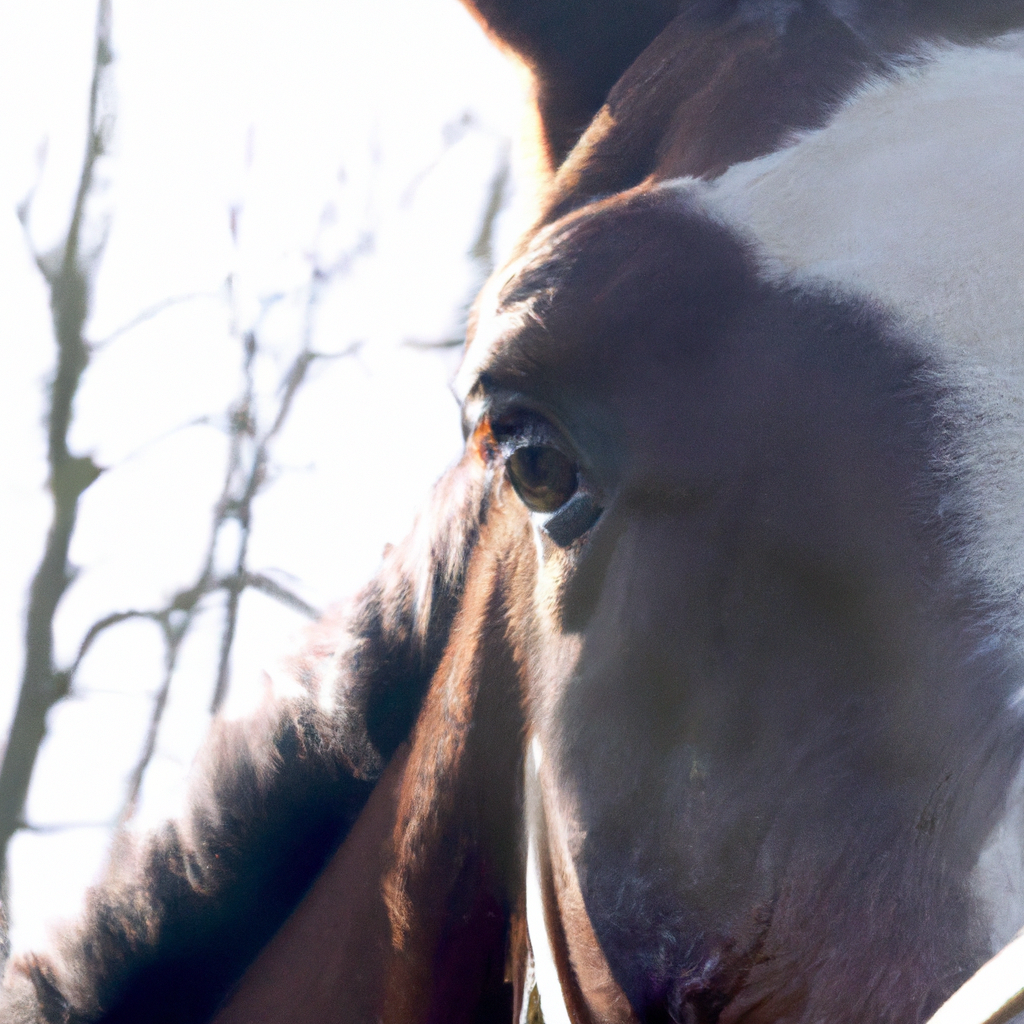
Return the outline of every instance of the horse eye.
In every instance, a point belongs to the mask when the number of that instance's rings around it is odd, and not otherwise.
[[[534,512],[551,513],[562,507],[576,491],[578,486],[578,476],[575,464],[559,450],[549,445],[535,444],[518,448],[507,458],[506,467],[509,478],[516,492],[527,508]]]

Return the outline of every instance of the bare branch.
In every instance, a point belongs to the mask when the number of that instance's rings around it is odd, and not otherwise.
[[[68,693],[70,674],[56,671],[53,664],[53,621],[56,608],[73,575],[67,555],[76,520],[79,497],[101,472],[89,457],[73,456],[66,445],[75,395],[89,355],[82,333],[89,309],[91,279],[102,246],[88,253],[82,252],[81,241],[86,204],[94,183],[95,166],[104,149],[110,130],[109,118],[100,115],[101,93],[112,57],[110,43],[111,24],[109,0],[99,0],[88,119],[87,141],[71,219],[57,259],[50,261],[37,254],[36,261],[49,286],[51,314],[58,351],[56,370],[50,388],[47,420],[49,483],[53,504],[53,517],[42,558],[31,584],[26,627],[26,656],[18,700],[0,772],[0,900],[7,901],[7,851],[11,838],[20,827],[30,779],[46,729],[46,715],[50,708]],[[27,206],[21,213],[24,224],[28,216]]]
[[[164,299],[141,311],[128,321],[101,339],[95,340],[90,343],[90,351],[95,352],[100,350],[118,338],[128,333],[157,316],[169,308],[199,299],[216,297],[215,293],[205,292],[192,292]]]
[[[494,231],[497,219],[507,202],[511,171],[510,152],[507,144],[503,151],[500,163],[491,183],[479,230],[468,254],[481,270],[481,279],[488,277],[494,269]],[[403,347],[424,351],[434,351],[461,348],[465,338],[456,337],[434,340],[407,339],[402,342]]]
[[[126,795],[116,822],[118,828],[123,827],[134,814],[137,807],[143,779],[155,752],[161,724],[168,699],[181,644],[187,628],[173,628],[168,615],[163,621],[166,645],[164,675],[156,695],[141,753],[128,777]]]
[[[309,367],[315,360],[330,360],[344,358],[357,354],[362,347],[362,342],[356,341],[337,353],[320,353],[306,349],[299,353],[286,372],[282,386],[282,395],[278,413],[272,425],[263,438],[261,443],[264,447],[275,437],[283,425],[291,409],[294,398],[305,379]]]
[[[210,708],[211,713],[215,714],[220,710],[227,695],[230,678],[230,658],[236,632],[240,598],[244,584],[238,580],[227,589],[227,596],[225,620],[221,638],[216,682]]]
[[[80,645],[72,666],[68,671],[69,681],[69,686],[83,659],[95,640],[108,629],[123,622],[134,619],[147,619],[159,621],[161,613],[151,611],[129,610],[109,614],[96,622],[90,627]]]
[[[310,605],[298,596],[265,575],[249,573],[245,579],[245,585],[261,592],[282,604],[295,610],[312,619],[318,618],[322,611]]]
[[[488,276],[494,269],[494,231],[498,216],[507,203],[511,171],[510,151],[506,144],[497,172],[492,180],[482,218],[480,230],[469,252],[470,257],[480,266],[484,276]]]
[[[48,152],[49,142],[48,137],[44,137],[37,150],[36,169],[36,177],[23,199],[16,207],[16,216],[27,237],[29,217],[36,193],[41,182]]]
[[[431,351],[453,349],[461,347],[464,343],[464,339],[460,337],[429,341],[425,341],[414,339],[407,339],[402,342],[403,347],[424,351]]]
[[[70,831],[101,828],[110,829],[115,823],[109,819],[105,821],[54,823],[43,825],[35,825],[27,823],[22,823],[21,830],[38,835],[47,835]]]
[[[225,592],[226,603],[210,710],[215,714],[225,701],[230,681],[230,660],[236,634],[241,595],[248,586],[301,613],[314,618],[319,612],[297,595],[263,574],[249,572],[247,561],[253,502],[266,481],[271,444],[284,426],[311,364],[316,360],[344,358],[357,352],[361,344],[355,341],[338,353],[322,353],[312,350],[313,319],[324,288],[336,277],[349,273],[354,261],[373,250],[372,236],[364,232],[353,247],[326,269],[314,265],[308,282],[301,349],[282,375],[277,406],[267,431],[257,437],[258,417],[255,405],[254,364],[260,350],[258,337],[263,315],[284,295],[274,294],[263,301],[261,316],[254,327],[241,335],[243,379],[242,392],[227,413],[230,447],[221,494],[215,506],[206,556],[199,576],[190,587],[177,593],[166,610],[144,614],[161,622],[165,628],[166,658],[164,678],[155,699],[143,749],[129,777],[125,801],[117,824],[124,825],[134,814],[144,775],[154,754],[182,639],[191,627],[199,599],[215,592]],[[218,536],[229,519],[239,523],[240,538],[233,572],[215,578],[213,566]],[[172,633],[170,611],[184,613]],[[226,284],[229,301],[234,298],[231,278]],[[239,210],[232,211],[237,222]]]
[[[312,349],[315,316],[324,290],[332,280],[350,272],[357,260],[373,251],[373,236],[364,231],[351,249],[345,252],[327,269],[314,264],[308,283],[302,334],[302,348],[287,368],[281,380],[277,410],[268,429],[257,439],[257,414],[254,406],[253,363],[259,350],[259,340],[255,329],[244,334],[244,394],[232,414],[232,444],[224,490],[215,520],[208,565],[212,565],[213,546],[218,532],[227,518],[234,518],[240,524],[241,534],[234,576],[224,580],[227,599],[216,681],[210,707],[215,714],[226,699],[230,673],[230,657],[236,631],[240,596],[250,580],[246,567],[253,501],[266,481],[271,443],[283,427],[292,409],[295,396],[306,378],[310,366],[315,360],[342,358],[355,354],[362,344],[355,341],[338,353],[318,353]],[[241,471],[242,440],[251,438],[249,460],[245,473]],[[240,477],[240,487],[231,486]]]
[[[417,172],[407,185],[401,196],[400,203],[404,207],[410,204],[421,186],[437,168],[448,153],[454,147],[473,129],[480,127],[472,111],[464,110],[460,117],[444,125],[442,129],[442,140],[441,149],[430,163]]]

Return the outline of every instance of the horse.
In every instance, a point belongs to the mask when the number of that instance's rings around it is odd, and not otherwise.
[[[458,379],[466,452],[434,489],[414,529],[360,594],[317,624],[254,719],[216,725],[196,767],[188,815],[141,841],[124,837],[82,920],[50,952],[19,958],[6,971],[4,1021],[28,1022],[387,1021],[759,1024],[1004,1020],[1022,1009],[1018,932],[1024,924],[1024,125],[1024,3],[849,0],[466,0],[485,28],[532,76],[544,197],[535,223],[476,300]]]

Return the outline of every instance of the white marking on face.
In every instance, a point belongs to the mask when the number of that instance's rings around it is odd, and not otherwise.
[[[860,89],[823,129],[808,133],[776,154],[738,165],[701,189],[710,208],[724,220],[754,238],[778,271],[793,282],[836,287],[880,301],[929,335],[938,334],[964,351],[1020,359],[1024,354],[1024,76],[1024,36],[1014,35],[998,46],[942,48],[924,64]]]
[[[964,482],[975,536],[963,571],[983,573],[992,595],[1019,607],[1024,593],[1024,240],[1024,34],[1014,33],[986,46],[943,46],[927,52],[920,63],[870,83],[853,95],[824,128],[804,134],[775,154],[734,166],[712,183],[684,179],[665,185],[689,196],[711,216],[753,242],[767,280],[864,299],[894,316],[897,325],[934,358],[951,394],[943,409],[967,443],[960,450],[940,454],[950,477]]]

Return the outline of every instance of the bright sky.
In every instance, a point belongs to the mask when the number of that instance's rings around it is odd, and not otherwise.
[[[358,355],[317,363],[273,452],[273,482],[257,501],[249,561],[318,607],[357,588],[372,573],[384,544],[402,536],[428,487],[460,449],[458,415],[447,385],[458,355],[409,347],[407,343],[457,338],[464,309],[480,283],[481,267],[467,257],[519,116],[517,79],[454,0],[113,0],[116,130],[90,217],[109,236],[99,267],[89,339],[100,342],[159,302],[183,300],[98,348],[76,402],[71,448],[109,469],[84,495],[70,557],[81,570],[57,612],[57,661],[68,664],[90,624],[111,611],[156,606],[196,576],[208,541],[212,506],[222,484],[227,442],[220,425],[240,386],[240,334],[257,326],[262,352],[254,371],[260,409],[272,407],[282,371],[298,350],[312,267],[329,268],[346,252],[363,252],[324,290],[313,327],[313,347],[334,354],[360,342]],[[0,283],[2,487],[0,497],[0,725],[5,733],[20,678],[25,595],[49,525],[42,426],[46,380],[55,358],[45,291],[14,209],[35,188],[29,229],[37,252],[47,252],[65,232],[84,145],[95,8],[88,0],[0,0]],[[28,818],[39,831],[19,834],[12,847],[12,931],[16,946],[39,946],[48,920],[74,912],[83,887],[99,870],[126,776],[139,752],[161,672],[162,644],[155,625],[137,621],[106,633],[83,662],[74,698],[55,708],[29,797]],[[203,628],[186,642],[144,797],[141,821],[158,819],[180,793],[181,777],[205,728],[215,669],[219,604],[210,601]],[[303,619],[258,593],[245,594],[233,662],[231,712],[243,711],[262,664],[271,663]],[[499,248],[510,245],[517,215],[514,209],[499,221]],[[234,539],[225,532],[217,542],[229,555]]]

